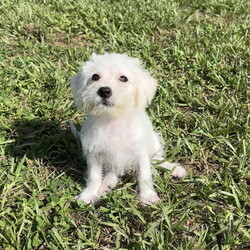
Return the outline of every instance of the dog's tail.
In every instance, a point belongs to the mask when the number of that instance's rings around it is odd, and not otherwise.
[[[80,140],[80,133],[72,121],[69,121],[70,128],[72,133],[76,139],[76,140]]]

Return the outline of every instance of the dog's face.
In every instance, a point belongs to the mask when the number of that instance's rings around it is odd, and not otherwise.
[[[138,59],[128,57],[127,55],[121,54],[106,54],[102,55],[92,55],[91,60],[85,63],[82,68],[76,76],[72,78],[71,86],[73,90],[73,93],[77,103],[78,108],[85,107],[87,112],[96,115],[102,115],[119,116],[129,111],[140,109],[144,109],[151,101],[155,92],[157,84],[147,71],[143,70]]]

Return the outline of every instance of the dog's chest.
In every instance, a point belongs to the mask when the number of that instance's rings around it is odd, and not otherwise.
[[[127,124],[124,122],[113,122],[105,126],[98,129],[97,133],[97,137],[104,143],[105,147],[108,151],[115,151],[117,155],[117,153],[121,152],[122,153],[126,153],[123,151],[129,151],[133,149],[133,145],[135,141],[136,138],[135,129],[131,124]]]
[[[94,124],[90,127],[88,126],[84,128],[82,141],[84,149],[86,153],[101,154],[105,154],[109,155],[113,158],[122,159],[129,158],[133,158],[134,153],[136,149],[140,143],[140,137],[138,131],[137,124],[133,121],[128,122],[116,120],[108,123],[100,123]]]

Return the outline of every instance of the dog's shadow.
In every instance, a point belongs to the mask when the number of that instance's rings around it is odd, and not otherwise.
[[[41,166],[47,167],[52,166],[59,172],[64,172],[76,181],[84,180],[84,174],[86,166],[82,157],[81,150],[70,130],[69,125],[67,122],[62,123],[56,120],[34,119],[32,120],[17,120],[12,123],[11,128],[8,134],[8,139],[14,140],[6,148],[6,155],[18,159],[22,159],[26,156],[30,160],[36,162]]]

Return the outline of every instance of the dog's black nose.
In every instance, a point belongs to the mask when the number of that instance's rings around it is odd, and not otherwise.
[[[97,92],[98,95],[103,98],[108,98],[112,95],[112,91],[111,88],[107,87],[101,87]]]

